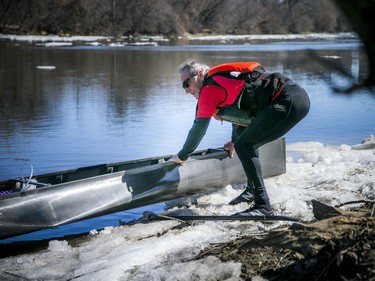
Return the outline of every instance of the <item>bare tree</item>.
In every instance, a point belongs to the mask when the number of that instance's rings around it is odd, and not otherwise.
[[[58,1],[50,0],[39,1],[23,0],[2,0],[0,4],[0,32],[13,34],[16,30],[20,33],[63,33],[88,35],[92,34],[101,35],[118,35],[142,33],[153,34],[180,35],[186,33],[200,33],[207,30],[213,33],[250,34],[271,33],[325,32],[334,30],[334,23],[337,22],[335,13],[331,11],[332,2],[328,0],[287,0],[283,1],[277,0],[153,0],[63,0]],[[341,28],[342,24],[336,24]]]

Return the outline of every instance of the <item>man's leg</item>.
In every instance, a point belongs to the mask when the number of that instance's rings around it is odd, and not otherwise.
[[[262,145],[278,138],[282,136],[298,123],[307,113],[309,109],[309,100],[304,90],[297,86],[293,86],[290,90],[283,93],[281,97],[262,112],[259,115],[241,134],[236,141],[234,145],[238,156],[241,161],[249,182],[253,184],[254,201],[255,205],[252,209],[261,210],[267,215],[271,212],[271,207],[269,201],[267,192],[265,187],[257,149]]]

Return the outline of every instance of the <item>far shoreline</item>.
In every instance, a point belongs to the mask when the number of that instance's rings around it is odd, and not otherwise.
[[[187,34],[183,36],[171,36],[173,37],[162,35],[133,35],[117,37],[111,36],[95,36],[73,35],[28,35],[4,34],[0,32],[0,40],[20,41],[39,42],[44,42],[48,41],[57,42],[63,42],[84,41],[88,42],[99,41],[108,41],[135,40],[137,39],[141,41],[148,40],[156,41],[183,40],[203,40],[207,41],[220,40],[292,40],[301,39],[305,40],[310,39],[358,39],[358,36],[354,33],[317,33],[295,34],[247,34],[243,35],[219,34]]]

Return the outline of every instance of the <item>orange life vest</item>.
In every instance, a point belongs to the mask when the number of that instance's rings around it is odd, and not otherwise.
[[[262,74],[265,72],[264,68],[257,62],[231,62],[229,63],[221,64],[213,67],[209,70],[204,81],[203,86],[211,84],[221,87],[226,93],[226,89],[217,83],[211,78],[216,75],[218,75],[234,79],[240,79],[244,80],[245,84],[244,88],[239,95],[235,103],[237,104],[241,100],[241,96],[246,93],[250,99],[252,109],[256,108],[255,98],[254,95],[255,95],[252,83],[254,81]],[[240,110],[238,106],[234,105],[235,106],[218,107],[215,111],[214,118],[218,120],[223,120],[228,121],[235,124],[246,126],[250,123],[252,119],[246,111]]]
[[[228,75],[228,74],[233,77],[245,79],[244,75],[245,76],[248,75],[255,71],[264,72],[264,68],[257,62],[230,62],[232,63],[227,63],[215,66],[211,68],[210,69],[207,74],[207,78],[208,78],[214,75]]]

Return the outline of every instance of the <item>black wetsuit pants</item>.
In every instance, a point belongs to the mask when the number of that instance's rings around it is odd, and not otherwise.
[[[248,184],[253,188],[255,203],[257,207],[271,210],[269,200],[263,179],[262,172],[258,155],[258,148],[264,144],[280,138],[285,134],[307,115],[310,107],[310,102],[305,90],[298,85],[288,82],[278,97],[268,106],[262,111],[258,115],[247,127],[234,126],[232,141],[234,141],[235,150],[242,164],[248,180]]]

